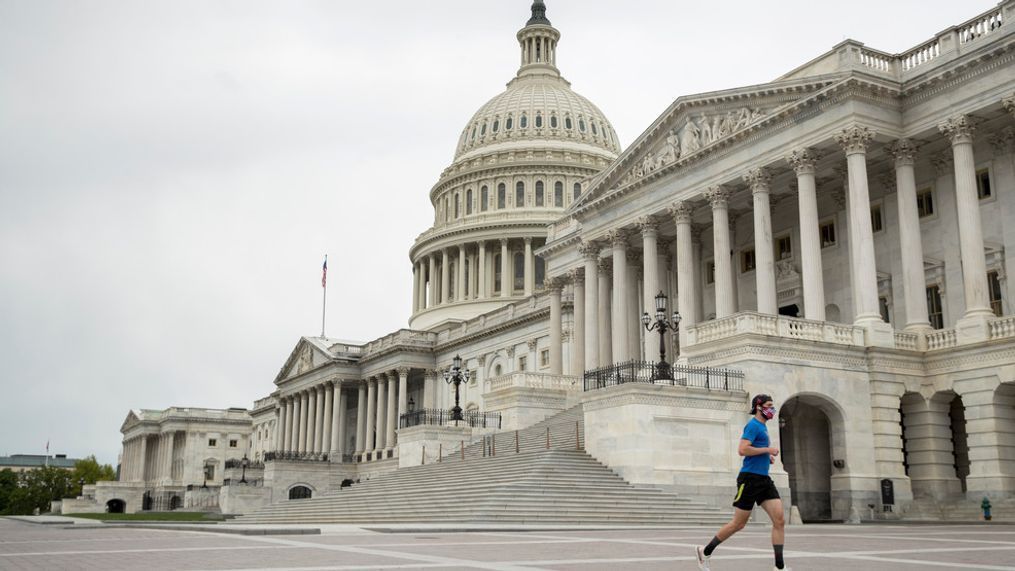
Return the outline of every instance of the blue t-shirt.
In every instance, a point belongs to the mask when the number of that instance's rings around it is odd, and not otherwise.
[[[741,439],[750,441],[750,446],[757,448],[766,448],[770,446],[770,440],[766,424],[759,421],[755,418],[752,418],[745,427]],[[767,476],[768,475],[771,462],[768,454],[762,454],[754,456],[744,456],[743,465],[741,472],[745,472]]]

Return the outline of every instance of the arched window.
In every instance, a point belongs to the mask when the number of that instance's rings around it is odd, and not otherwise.
[[[501,260],[501,255],[495,253],[493,262],[494,262],[494,293],[500,293],[502,288]]]
[[[298,485],[289,490],[289,499],[291,500],[310,499],[312,496],[312,492],[310,488],[306,486]]]
[[[558,120],[556,115],[555,114],[550,116],[550,127],[556,129],[558,126]]]
[[[559,181],[555,183],[554,192],[554,206],[559,208],[563,207],[564,198],[563,197],[564,187],[562,182]]]
[[[495,119],[492,126],[492,132],[496,134],[499,130],[499,123],[500,125],[499,119]]]
[[[480,205],[481,212],[484,212],[488,210],[489,203],[488,188],[486,185],[481,188]]]
[[[470,137],[471,141],[475,142],[476,132],[476,126],[473,126],[472,128]]]
[[[505,129],[509,131],[513,129],[513,116],[509,115],[506,120]]]
[[[465,207],[466,215],[471,215],[473,206],[473,193],[472,189],[468,189],[466,193],[466,205]]]
[[[503,182],[498,185],[497,204],[497,208],[502,209],[506,208],[506,186]]]
[[[486,122],[484,122],[481,127],[480,134],[481,137],[486,135],[487,126]]]
[[[514,255],[514,289],[519,290],[524,289],[524,269],[525,263],[523,254],[519,252]]]
[[[537,113],[535,120],[535,127],[538,128],[542,128],[543,124],[542,116],[541,113]]]
[[[521,129],[526,129],[527,127],[527,115],[523,113],[520,118],[519,123],[519,125]]]
[[[516,189],[515,204],[516,207],[524,207],[525,203],[525,186],[523,182],[519,181],[516,185]]]
[[[537,181],[535,184],[535,206],[540,207],[544,206],[544,185],[543,181]]]
[[[580,196],[582,191],[581,186],[581,184],[576,182],[574,185],[573,193],[573,197],[576,201]]]
[[[535,283],[537,288],[543,288],[545,277],[545,262],[542,257],[536,256],[535,259]]]
[[[586,130],[586,126],[585,122],[583,118],[579,118],[579,129],[583,134]]]
[[[572,120],[570,116],[569,116],[565,118],[565,127],[568,131],[573,129],[573,124]]]
[[[459,209],[460,201],[460,196],[457,192],[454,197],[454,218],[456,219],[460,217],[460,207]]]
[[[598,135],[598,130],[595,121],[591,121],[591,130],[593,134],[594,135]]]

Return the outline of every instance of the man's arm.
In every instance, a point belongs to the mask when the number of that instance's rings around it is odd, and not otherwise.
[[[758,448],[751,446],[751,441],[746,439],[741,439],[739,443],[738,452],[740,456],[756,456],[766,454],[774,456],[778,455],[779,452],[777,448],[772,447],[764,448]]]

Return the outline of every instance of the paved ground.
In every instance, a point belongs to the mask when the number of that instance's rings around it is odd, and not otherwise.
[[[516,532],[496,531],[440,533],[426,530],[412,533],[379,533],[346,526],[323,526],[321,535],[283,536],[240,536],[209,533],[89,526],[40,525],[0,519],[0,569],[141,569],[145,571],[214,569],[277,570],[429,569],[550,570],[695,570],[691,547],[708,539],[712,530],[700,528]],[[853,526],[822,525],[788,527],[787,562],[796,570],[1015,569],[1015,525],[928,526],[924,525],[875,525]],[[752,527],[721,547],[713,558],[712,569],[744,571],[772,569],[767,530]]]

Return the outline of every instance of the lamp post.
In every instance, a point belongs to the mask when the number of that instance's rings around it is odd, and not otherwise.
[[[85,479],[80,477],[79,481],[79,485],[80,489],[79,496],[83,496],[83,488],[85,484]]]
[[[469,371],[462,371],[462,358],[457,354],[453,360],[453,364],[448,370],[443,373],[444,380],[449,384],[454,384],[455,392],[455,405],[451,411],[452,413],[451,420],[457,422],[464,419],[460,405],[460,385],[469,380]]]
[[[245,476],[245,471],[249,464],[249,460],[247,455],[245,454],[241,461],[241,468],[242,470],[240,483],[245,484],[247,483]]]
[[[668,320],[666,315],[667,297],[661,290],[655,297],[655,321],[647,311],[643,313],[641,320],[646,330],[650,332],[654,330],[658,331],[660,335],[660,359],[656,366],[655,374],[652,380],[673,380],[671,368],[665,359],[665,334],[669,329],[679,333],[680,313],[675,311]]]
[[[204,469],[203,473],[204,477],[204,481],[202,485],[202,488],[207,489],[208,472],[210,465],[210,463],[206,462],[204,464]]]

